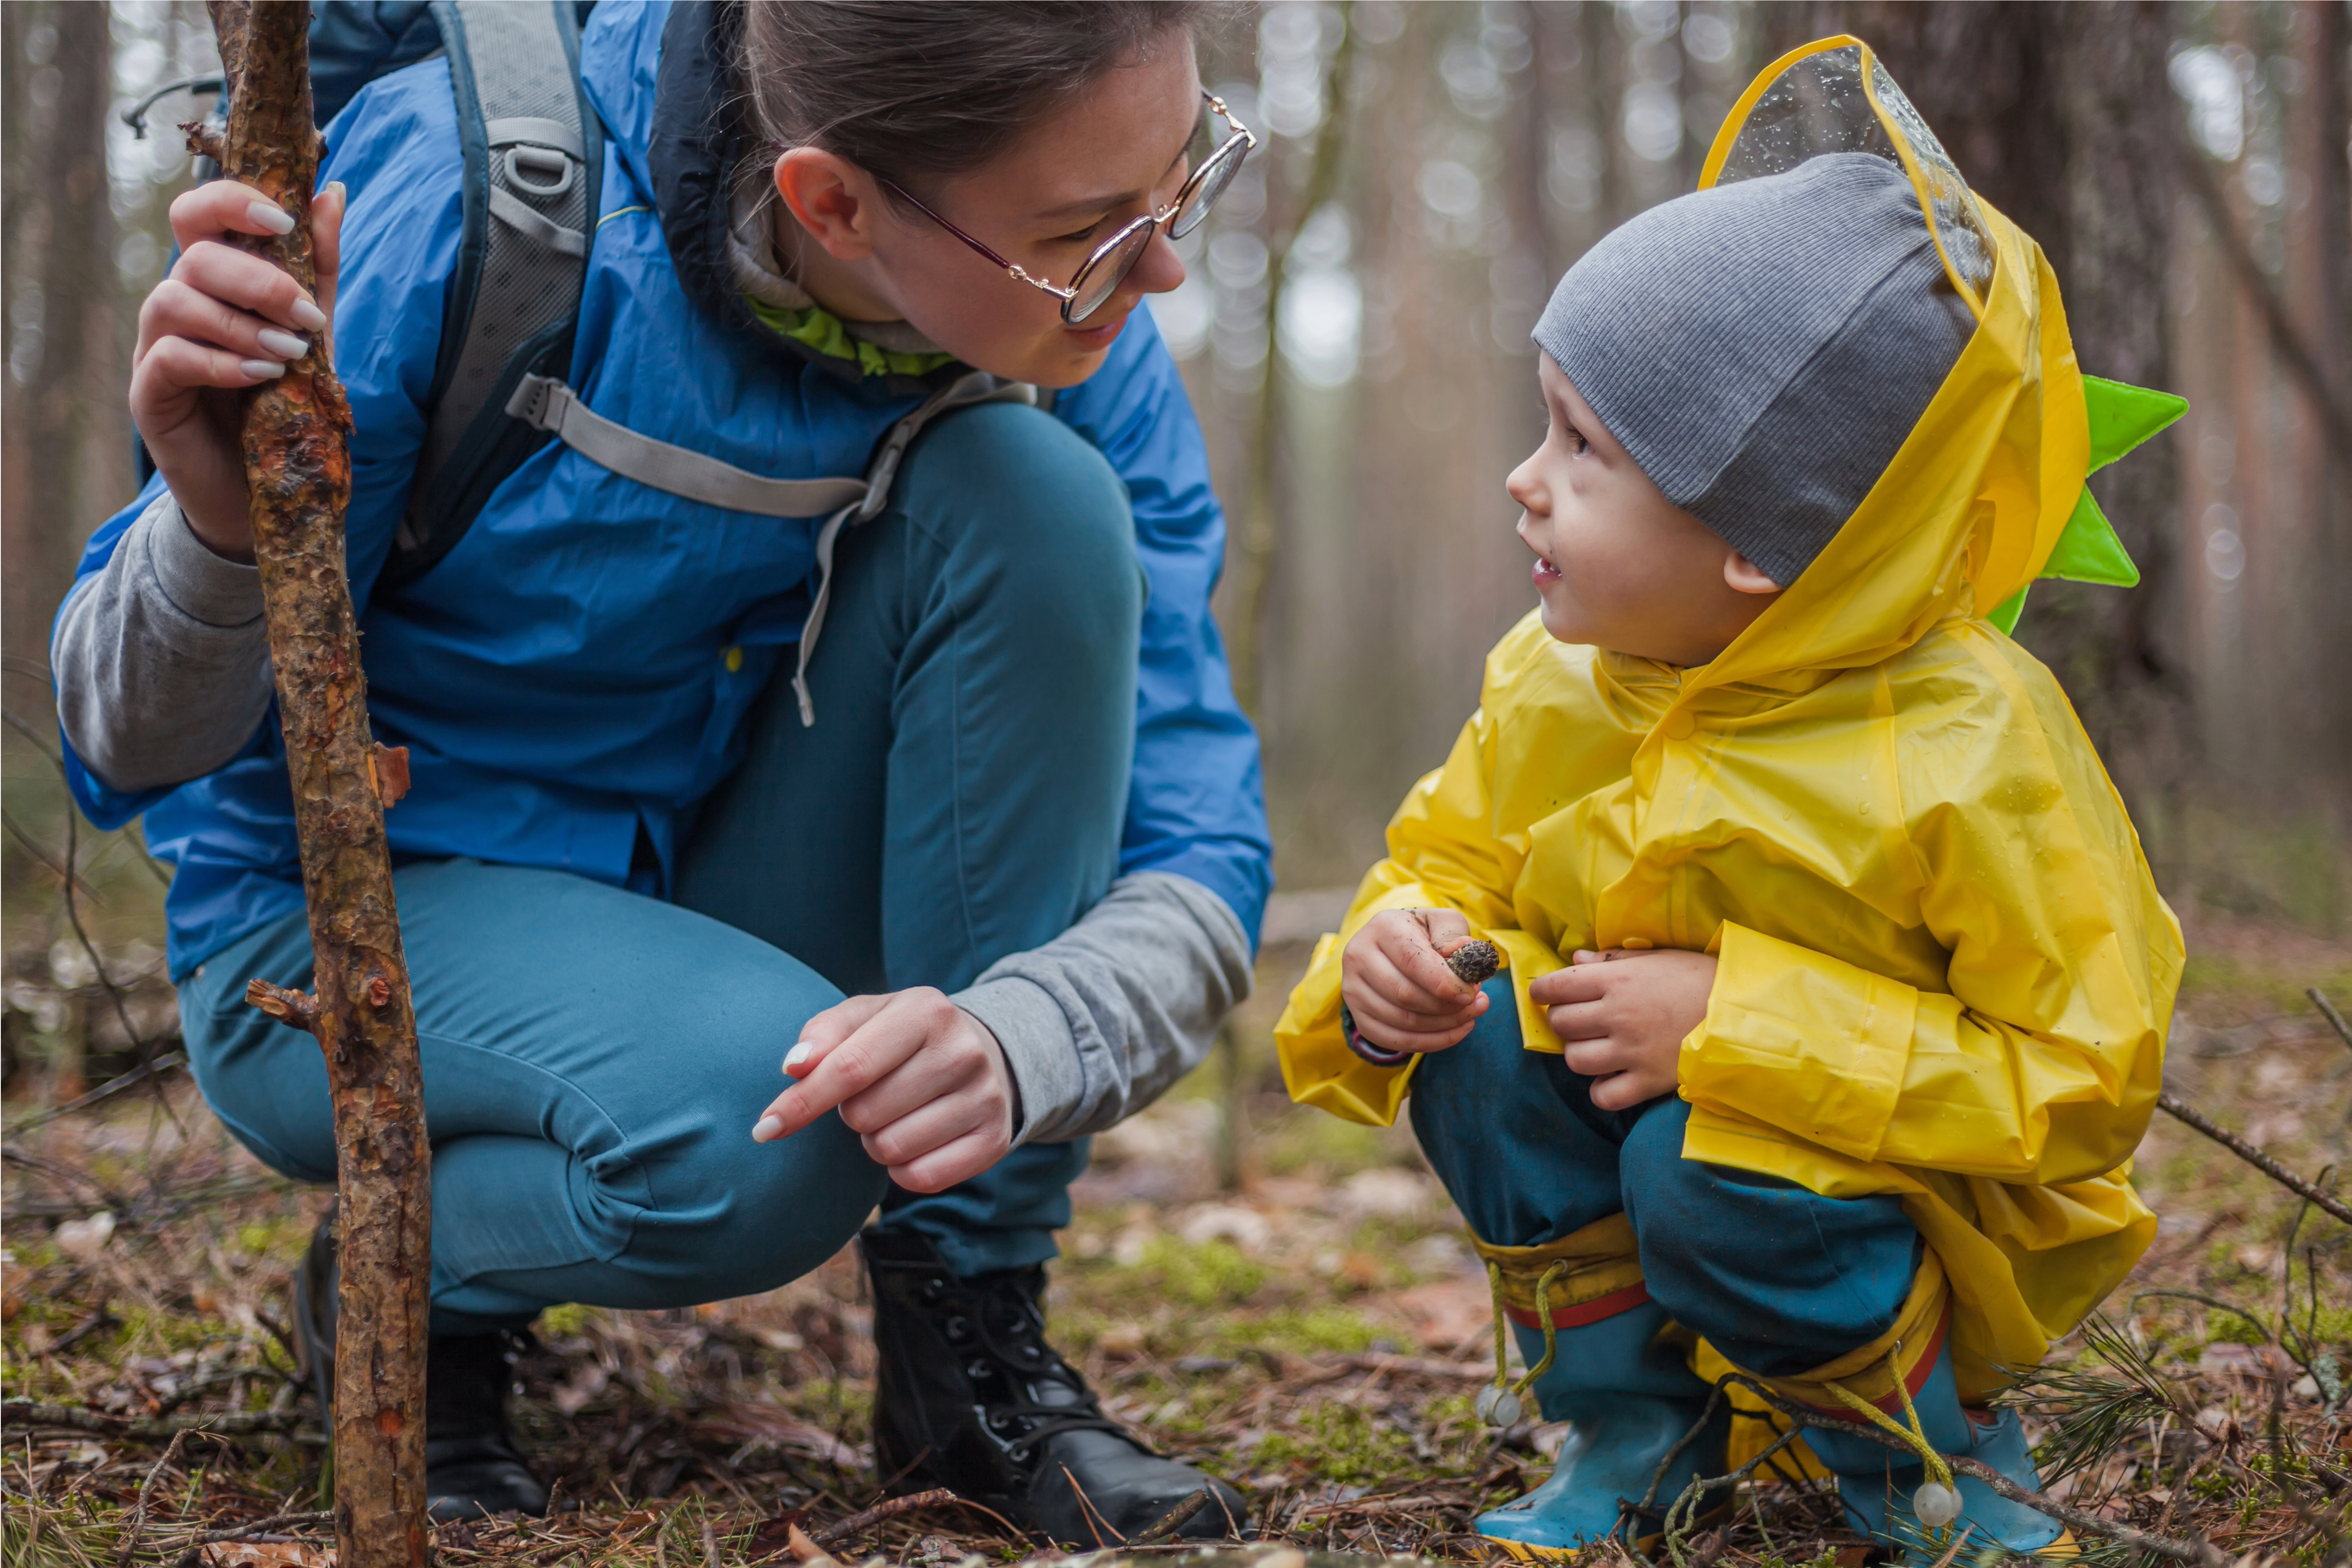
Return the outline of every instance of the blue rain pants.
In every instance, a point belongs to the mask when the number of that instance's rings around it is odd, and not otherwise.
[[[1570,1070],[1561,1056],[1524,1050],[1508,976],[1489,981],[1490,1007],[1459,1045],[1427,1057],[1415,1071],[1408,1103],[1420,1144],[1475,1235],[1494,1246],[1528,1247],[1551,1243],[1622,1209],[1632,1224],[1650,1298],[1747,1371],[1769,1377],[1803,1374],[1891,1331],[1915,1275],[1924,1243],[1894,1196],[1831,1199],[1773,1177],[1685,1160],[1681,1151],[1689,1106],[1669,1096],[1626,1111],[1603,1111],[1591,1103],[1591,1079]]]
[[[780,1062],[805,1020],[847,994],[927,984],[957,991],[999,957],[1051,941],[1102,897],[1117,871],[1133,742],[1142,586],[1125,488],[1096,448],[1048,414],[997,404],[945,417],[913,448],[887,511],[842,537],[834,598],[810,673],[818,722],[803,729],[786,678],[772,681],[743,764],[701,814],[670,901],[561,871],[425,859],[399,868],[394,881],[415,999],[433,1163],[433,1331],[452,1334],[520,1326],[559,1301],[643,1310],[770,1290],[814,1268],[841,1247],[879,1203],[887,1224],[925,1232],[960,1273],[1026,1265],[1052,1258],[1087,1143],[1024,1146],[984,1174],[933,1196],[898,1191],[835,1114],[778,1143],[754,1144],[749,1128],[784,1083]],[[210,958],[180,989],[184,1033],[198,1085],[233,1134],[270,1167],[303,1181],[332,1182],[336,1164],[327,1080],[316,1042],[244,1005],[249,977],[307,986],[312,964],[305,921],[298,912]]]

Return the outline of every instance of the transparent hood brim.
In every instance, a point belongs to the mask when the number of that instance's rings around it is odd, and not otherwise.
[[[1996,264],[1996,247],[1974,196],[1936,137],[1867,45],[1843,34],[1801,46],[1761,71],[1735,105],[1715,140],[1698,182],[1699,189],[1788,172],[1815,156],[1864,152],[1901,166],[1914,187],[1949,280],[1976,318],[1982,321]]]

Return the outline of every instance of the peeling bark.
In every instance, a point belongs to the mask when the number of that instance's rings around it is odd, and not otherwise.
[[[315,1034],[327,1060],[339,1152],[341,1279],[333,1399],[338,1562],[341,1568],[422,1568],[426,1560],[424,1392],[430,1236],[429,1167],[414,1014],[397,919],[383,811],[406,786],[406,753],[373,744],[345,560],[344,518],[351,488],[350,413],[322,331],[309,354],[245,397],[242,438],[255,546],[285,741],[315,961],[314,996],[254,980],[247,999],[273,1017]],[[285,237],[240,240],[315,289],[308,214],[321,145],[313,122],[304,0],[211,0],[231,92],[228,123],[217,154],[226,174],[274,198],[297,224]]]

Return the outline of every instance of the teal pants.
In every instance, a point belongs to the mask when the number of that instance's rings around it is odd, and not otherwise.
[[[953,992],[998,958],[1051,941],[1099,900],[1116,874],[1132,751],[1142,585],[1124,486],[1095,449],[1051,416],[1020,405],[983,405],[943,419],[915,447],[887,511],[843,538],[834,602],[810,672],[818,723],[803,729],[784,676],[764,698],[742,765],[705,809],[683,853],[672,902],[558,871],[436,859],[401,867],[394,880],[415,998],[433,1163],[433,1330],[446,1334],[519,1326],[559,1301],[638,1310],[691,1304],[771,1289],[816,1268],[880,1205],[887,1224],[925,1232],[961,1273],[1050,1258],[1087,1144],[1028,1145],[961,1186],[929,1196],[898,1190],[835,1114],[779,1143],[752,1143],[750,1126],[784,1083],[779,1064],[806,1019],[849,994],[927,984]],[[304,918],[296,914],[213,956],[180,988],[184,1034],[198,1085],[232,1133],[273,1169],[305,1181],[332,1182],[336,1163],[327,1081],[317,1044],[243,1004],[248,978],[307,985],[312,963]]]
[[[1495,1246],[1543,1246],[1622,1211],[1633,1230],[1648,1295],[1680,1323],[1702,1334],[1744,1370],[1772,1377],[1800,1375],[1870,1342],[1892,1328],[1914,1279],[1924,1244],[1895,1197],[1825,1198],[1781,1179],[1685,1159],[1682,1151],[1690,1106],[1671,1095],[1626,1110],[1603,1111],[1591,1102],[1591,1083],[1557,1055],[1524,1049],[1511,982],[1505,974],[1487,983],[1491,1005],[1462,1043],[1423,1058],[1412,1081],[1410,1117],[1425,1153],[1474,1233]]]

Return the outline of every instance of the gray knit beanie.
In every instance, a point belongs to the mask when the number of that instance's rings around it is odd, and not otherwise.
[[[1869,153],[1817,156],[1790,172],[1691,194],[1642,213],[1599,241],[1559,281],[1532,335],[1671,502],[1693,513],[1783,587],[1793,583],[1868,494],[1936,394],[1975,328],[1973,315],[1949,285],[1910,183],[1900,167]]]

